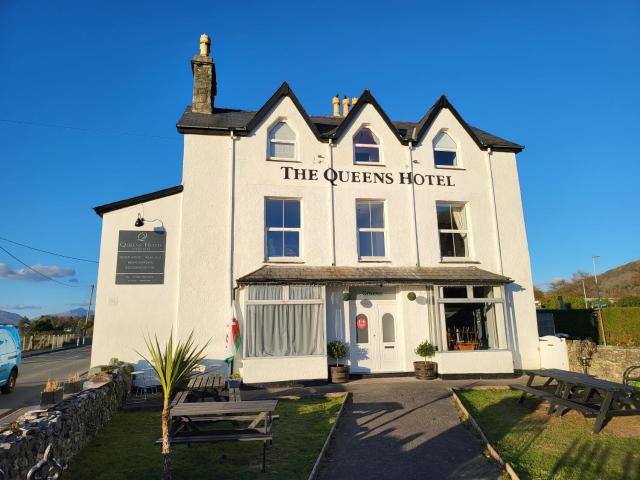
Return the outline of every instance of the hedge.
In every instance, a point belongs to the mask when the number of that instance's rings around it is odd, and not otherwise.
[[[607,344],[612,345],[633,346],[640,347],[640,307],[609,307],[603,309],[604,323]]]
[[[545,309],[539,311],[552,313],[554,318],[555,329],[557,333],[566,333],[570,338],[577,339],[581,339],[590,338],[597,342],[599,338],[597,324],[592,310],[581,309],[555,310]]]

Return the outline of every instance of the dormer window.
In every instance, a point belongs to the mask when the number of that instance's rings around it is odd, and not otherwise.
[[[290,161],[295,160],[296,142],[296,137],[295,133],[287,123],[282,121],[273,126],[269,131],[268,139],[269,143],[268,150],[268,160],[281,160]]]
[[[375,135],[368,127],[362,127],[353,138],[354,146],[354,163],[376,164],[380,164],[380,147],[378,138]]]
[[[450,137],[446,131],[441,131],[436,136],[433,141],[434,157],[435,167],[454,167],[458,166],[457,153],[457,145],[454,140]]]

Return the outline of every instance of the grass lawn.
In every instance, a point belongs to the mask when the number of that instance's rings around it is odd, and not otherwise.
[[[172,446],[172,468],[175,479],[306,479],[310,472],[332,426],[344,397],[315,399],[279,400],[276,413],[281,417],[274,421],[274,436],[273,445],[267,447],[267,470],[265,474],[260,473],[262,454],[262,442],[237,442],[194,445],[190,449],[185,445]],[[144,411],[134,412],[126,411],[116,414],[112,420],[92,441],[90,445],[73,458],[64,478],[68,480],[111,480],[128,479],[141,480],[162,478],[162,458],[159,445],[154,444],[161,434],[160,412]]]
[[[587,419],[572,411],[560,417],[551,417],[546,414],[548,404],[529,398],[522,405],[516,402],[521,392],[494,389],[462,391],[458,393],[468,410],[478,422],[489,439],[504,459],[512,465],[521,478],[540,479],[610,479],[623,480],[640,479],[640,416],[613,418],[598,435],[590,433],[595,419]]]

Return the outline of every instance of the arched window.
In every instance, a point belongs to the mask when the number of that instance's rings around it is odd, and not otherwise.
[[[380,163],[380,151],[379,140],[369,128],[363,126],[353,138],[354,146],[354,159],[355,163]]]
[[[441,131],[436,136],[433,141],[434,156],[435,166],[457,166],[457,145],[453,139],[448,135],[446,131]]]
[[[269,131],[269,160],[295,160],[296,140],[296,135],[286,122],[282,121],[272,127]]]

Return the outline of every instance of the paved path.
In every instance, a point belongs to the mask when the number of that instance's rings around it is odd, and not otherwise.
[[[0,395],[0,425],[14,420],[17,416],[14,410],[38,404],[40,400],[40,394],[43,386],[48,379],[57,380],[66,380],[69,375],[77,372],[83,374],[89,369],[91,346],[74,349],[59,351],[32,357],[24,358],[22,364],[14,393]]]

